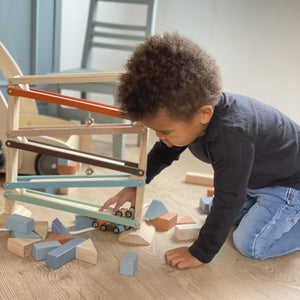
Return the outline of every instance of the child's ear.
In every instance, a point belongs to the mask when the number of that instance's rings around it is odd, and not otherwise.
[[[198,121],[203,125],[204,125],[208,124],[213,114],[214,110],[212,106],[208,105],[205,105],[200,108],[199,109],[196,114],[197,116]]]

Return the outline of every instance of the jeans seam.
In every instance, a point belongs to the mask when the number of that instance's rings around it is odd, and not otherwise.
[[[259,258],[257,256],[255,252],[257,241],[259,237],[260,236],[261,236],[264,231],[268,228],[269,224],[273,222],[273,220],[277,220],[279,215],[280,215],[282,211],[288,207],[288,204],[287,204],[283,206],[273,217],[262,229],[259,233],[257,233],[254,239],[252,249],[252,255],[254,258],[263,259],[263,257]]]

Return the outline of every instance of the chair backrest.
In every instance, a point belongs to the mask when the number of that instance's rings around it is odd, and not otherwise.
[[[23,75],[17,64],[13,58],[3,44],[0,41],[0,71],[3,75],[7,82],[8,82],[8,78],[16,76],[21,76]],[[20,101],[20,113],[23,113],[38,114],[38,110],[36,105],[35,100],[32,99],[22,98],[22,101]],[[28,90],[29,86],[25,83],[22,87],[22,88]]]
[[[91,64],[91,52],[92,48],[98,48],[114,50],[118,50],[132,52],[138,43],[142,42],[148,36],[154,33],[155,20],[157,1],[155,0],[91,0],[90,4],[87,27],[84,45],[81,68],[89,68]],[[101,14],[107,5],[111,5],[114,12],[114,14],[110,13],[108,21],[102,21]],[[137,10],[141,11],[141,15],[145,17],[142,24],[136,24]],[[124,18],[120,21],[115,19],[119,16]],[[132,17],[127,15],[132,12],[136,14]],[[125,18],[121,14],[122,11],[127,14]]]

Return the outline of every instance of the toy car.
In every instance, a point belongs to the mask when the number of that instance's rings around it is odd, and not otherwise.
[[[134,207],[130,207],[132,208],[127,209],[129,208],[121,208],[117,211],[116,211],[115,215],[120,217],[124,217],[133,219],[135,210]]]
[[[111,231],[116,234],[121,233],[119,232],[125,231],[125,227],[123,225],[119,225],[115,223],[112,223],[104,220],[96,219],[92,224],[93,227],[96,228],[100,228],[101,231]]]

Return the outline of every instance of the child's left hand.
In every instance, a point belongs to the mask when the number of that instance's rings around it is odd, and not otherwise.
[[[167,264],[173,267],[175,267],[179,270],[187,268],[192,268],[201,266],[203,263],[201,262],[196,258],[190,254],[188,247],[179,247],[181,248],[177,248],[167,251],[165,254],[165,259]]]

